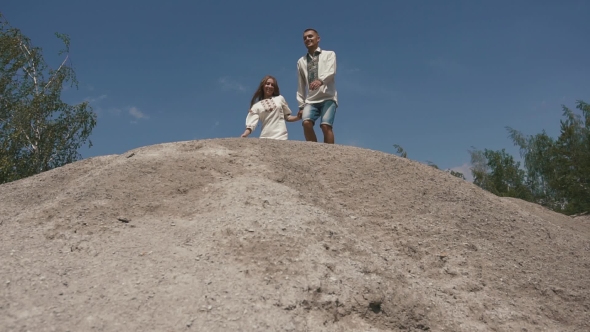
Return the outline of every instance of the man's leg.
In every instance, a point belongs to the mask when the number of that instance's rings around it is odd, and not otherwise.
[[[304,134],[306,141],[310,141],[317,142],[317,138],[313,127],[314,125],[314,123],[310,120],[306,120],[304,121],[303,122]]]
[[[324,138],[324,143],[330,144],[334,144],[335,140],[333,130],[333,125],[337,106],[335,102],[331,100],[322,103],[321,108],[321,121],[320,126],[322,130]]]
[[[317,142],[317,138],[313,127],[317,119],[320,115],[320,112],[316,104],[306,104],[303,109],[302,115],[304,134],[306,141]]]
[[[334,135],[332,127],[326,124],[321,124],[320,126],[323,132],[324,139],[324,143],[330,144],[334,144]]]

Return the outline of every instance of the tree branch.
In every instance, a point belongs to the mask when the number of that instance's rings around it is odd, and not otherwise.
[[[68,59],[69,58],[69,54],[68,54],[62,63],[56,71],[53,76],[45,86],[44,88],[47,88],[59,72],[64,65]]]
[[[21,50],[22,48],[29,56],[29,60],[31,67],[33,71],[33,75],[31,75],[29,71],[25,68],[23,66],[23,69],[33,80],[35,88],[35,94],[39,94],[38,88],[37,77],[37,73],[36,71],[32,53],[30,51],[21,39],[20,41]]]
[[[31,153],[35,153],[37,151],[37,147],[32,141],[29,137],[24,131],[25,130],[20,130],[21,132],[26,138],[29,144],[28,143],[27,148]]]

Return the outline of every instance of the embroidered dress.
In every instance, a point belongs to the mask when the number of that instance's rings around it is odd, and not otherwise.
[[[246,121],[246,128],[252,129],[252,133],[256,129],[258,122],[261,122],[261,131],[260,138],[287,140],[288,138],[286,123],[285,119],[292,113],[286,101],[283,96],[276,96],[271,98],[262,100],[253,105],[248,114]]]

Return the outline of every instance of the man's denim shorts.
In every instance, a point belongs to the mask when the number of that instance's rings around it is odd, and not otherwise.
[[[328,100],[318,103],[306,104],[303,109],[302,114],[302,121],[311,120],[314,124],[318,118],[322,118],[320,124],[326,124],[333,127],[333,124],[336,112],[337,104],[332,100]]]

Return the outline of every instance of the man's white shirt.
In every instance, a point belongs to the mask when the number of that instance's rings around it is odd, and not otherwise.
[[[307,69],[308,59],[308,53],[300,58],[297,63],[298,73],[298,83],[297,98],[299,109],[302,109],[305,104],[317,103],[332,99],[338,105],[337,92],[335,86],[336,62],[336,55],[334,51],[323,50],[318,47],[316,51],[319,52],[318,67],[318,79],[324,83],[318,89],[309,91],[308,88],[308,73]]]

